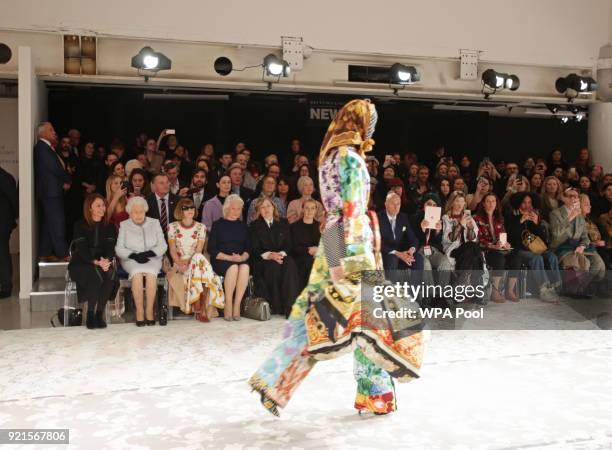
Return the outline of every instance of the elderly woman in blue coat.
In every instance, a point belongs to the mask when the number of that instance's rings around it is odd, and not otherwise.
[[[132,290],[136,311],[136,326],[155,325],[154,310],[155,297],[157,288],[157,277],[162,267],[162,259],[167,250],[167,244],[162,230],[158,220],[146,216],[148,208],[146,200],[141,197],[131,197],[127,203],[126,210],[130,217],[121,223],[115,250],[123,269],[127,272],[132,283]],[[146,287],[146,314],[144,310],[143,287]]]

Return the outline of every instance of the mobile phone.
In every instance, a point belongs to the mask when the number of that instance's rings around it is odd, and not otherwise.
[[[124,189],[130,191],[130,183],[127,181],[123,181],[121,184],[121,189],[124,190]]]
[[[464,215],[470,217],[471,217],[471,210],[467,209],[464,211]]]
[[[166,132],[167,135],[175,135],[176,133],[175,134],[175,129],[167,129]]]

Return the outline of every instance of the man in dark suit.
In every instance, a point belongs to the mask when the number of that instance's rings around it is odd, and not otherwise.
[[[174,212],[176,205],[180,198],[177,196],[169,192],[170,188],[168,177],[164,174],[156,174],[151,182],[152,190],[153,192],[146,197],[149,208],[147,214],[148,217],[154,218],[159,220],[164,233],[166,236],[169,223],[175,221],[174,216]]]
[[[58,258],[66,260],[68,256],[68,246],[65,235],[64,193],[71,187],[71,178],[66,169],[65,164],[54,148],[57,144],[57,136],[51,123],[45,122],[38,125],[38,141],[34,148],[35,190],[40,209],[39,248],[39,256],[42,261],[52,261]]]
[[[391,192],[386,196],[385,209],[379,212],[378,216],[381,238],[381,250],[384,269],[388,271],[412,269],[419,271],[423,270],[424,262],[422,256],[415,251],[420,247],[418,241],[411,227],[408,215],[400,212],[401,202],[400,196],[393,192]],[[391,276],[389,278],[393,279],[395,277]]]
[[[12,279],[13,275],[11,255],[9,249],[9,242],[12,231],[16,226],[16,220],[18,217],[18,201],[17,186],[14,178],[0,166],[0,271],[0,298],[6,298],[10,296],[12,291]]]
[[[243,179],[243,170],[242,166],[238,163],[233,163],[229,168],[227,173],[230,177],[232,186],[231,189],[231,193],[239,196],[244,201],[243,214],[243,219],[246,219],[246,215],[249,208],[251,202],[256,196],[255,191],[252,190],[243,186],[242,187]]]
[[[194,203],[196,207],[196,214],[195,221],[201,221],[202,217],[202,213],[205,202],[214,196],[214,193],[210,192],[206,192],[206,171],[202,169],[196,169],[192,176],[190,184],[189,197]]]

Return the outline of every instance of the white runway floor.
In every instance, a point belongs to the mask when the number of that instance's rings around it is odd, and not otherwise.
[[[97,449],[160,448],[193,449],[319,448],[484,449],[545,448],[612,449],[612,331],[434,331],[427,351],[421,379],[408,384],[397,384],[398,412],[388,416],[358,416],[352,407],[355,389],[350,356],[318,364],[277,420],[261,408],[257,397],[249,392],[245,381],[279,340],[283,320],[277,319],[264,323],[246,320],[230,323],[218,319],[207,325],[185,320],[172,322],[166,327],[137,328],[132,324],[112,325],[106,330],[91,331],[83,328],[14,330],[0,333],[0,428],[70,428],[71,448]]]

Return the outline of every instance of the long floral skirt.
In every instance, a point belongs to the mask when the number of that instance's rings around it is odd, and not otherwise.
[[[172,306],[178,306],[184,314],[192,314],[194,304],[198,303],[205,288],[208,288],[208,294],[204,306],[208,317],[213,317],[216,312],[216,308],[224,308],[224,292],[222,284],[219,277],[215,274],[208,260],[200,253],[195,253],[191,259],[188,271],[182,274],[174,268],[169,271],[167,275],[169,282],[169,304]]]
[[[312,319],[315,315],[313,302],[323,292],[334,286],[331,281],[327,264],[320,244],[307,286],[297,298],[284,328],[283,339],[250,379],[249,385],[260,394],[262,403],[272,414],[279,415],[278,409],[286,406],[295,390],[314,366],[318,360],[333,358],[352,348],[354,352],[354,376],[357,382],[357,393],[354,405],[356,409],[379,413],[388,413],[396,410],[396,405],[393,380],[389,373],[371,360],[374,358],[390,367],[388,363],[379,358],[379,353],[373,350],[375,339],[344,339],[348,343],[341,349],[323,354],[316,353],[313,336],[321,335],[321,322]],[[410,376],[403,375],[399,381],[407,381],[418,376],[417,371],[422,359],[422,347],[421,332],[411,335],[409,348],[404,345],[401,349],[413,359],[413,371]]]

